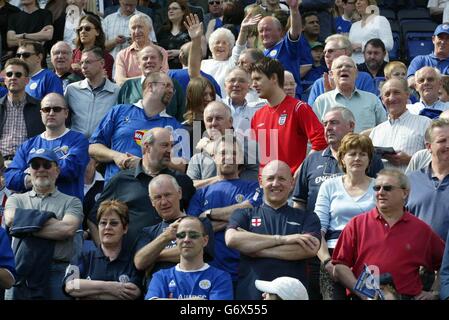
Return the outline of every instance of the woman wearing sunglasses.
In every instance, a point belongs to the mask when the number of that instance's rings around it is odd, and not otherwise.
[[[97,213],[97,218],[100,241],[100,246],[83,254],[77,266],[71,265],[67,268],[65,280],[65,292],[71,296],[78,299],[113,300],[134,300],[140,297],[141,293],[140,287],[142,276],[135,268],[133,262],[133,253],[126,248],[122,248],[122,240],[128,230],[129,218],[127,204],[116,200],[108,200],[101,203]]]
[[[82,76],[80,62],[83,50],[97,47],[101,48],[104,52],[105,70],[109,79],[112,80],[112,74],[114,59],[105,49],[105,35],[100,21],[96,16],[88,14],[81,18],[77,30],[76,47],[73,51],[72,68],[74,72]]]
[[[318,193],[317,199],[314,212],[320,217],[322,237],[321,246],[317,255],[321,261],[320,280],[320,286],[323,299],[328,300],[344,299],[345,294],[344,288],[335,282],[333,276],[333,266],[331,262],[331,257],[339,236],[345,226],[351,218],[371,209],[375,206],[375,193],[373,189],[375,180],[367,175],[367,171],[373,157],[374,149],[370,138],[367,136],[351,133],[344,137],[338,150],[337,159],[345,175],[328,179],[322,184]]]

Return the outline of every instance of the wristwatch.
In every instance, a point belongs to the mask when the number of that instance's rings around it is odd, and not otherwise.
[[[205,211],[205,214],[206,218],[207,218],[212,221],[213,221],[212,214],[211,216],[212,209],[209,209]]]

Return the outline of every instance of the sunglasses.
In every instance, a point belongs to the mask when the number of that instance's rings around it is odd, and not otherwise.
[[[41,108],[41,111],[44,113],[49,113],[53,110],[54,113],[58,113],[62,111],[62,110],[67,108],[59,106],[55,106],[53,107],[45,107]]]
[[[90,32],[93,28],[90,26],[82,26],[78,28],[77,31],[78,33],[84,30],[87,32]]]
[[[24,52],[22,53],[16,53],[16,57],[19,58],[23,57],[24,58],[26,59],[33,55],[35,55],[35,53],[29,52]]]
[[[49,161],[41,161],[43,162],[37,161],[32,161],[31,164],[31,168],[35,170],[37,170],[42,167],[47,170],[51,168],[52,167],[52,163]]]
[[[209,1],[208,4],[211,5],[215,5],[213,4],[217,5],[221,4],[221,1]]]
[[[24,75],[23,74],[22,72],[15,72],[9,71],[11,72],[6,72],[6,76],[9,78],[10,78],[14,75],[16,78],[20,78]]]
[[[373,185],[373,190],[377,192],[378,192],[382,189],[387,192],[391,192],[392,190],[399,189],[403,189],[403,188],[390,185],[382,185],[384,186],[379,185],[375,185],[374,187]]]
[[[179,239],[183,239],[188,235],[189,238],[193,239],[197,239],[203,236],[200,232],[193,231],[189,231],[187,232],[182,232],[176,233],[176,238]]]

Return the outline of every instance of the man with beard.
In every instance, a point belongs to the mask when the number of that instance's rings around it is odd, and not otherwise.
[[[369,74],[374,78],[379,77],[384,77],[384,68],[388,62],[385,61],[386,51],[385,46],[382,40],[377,38],[373,38],[368,41],[365,45],[363,53],[365,62],[357,65],[357,70],[365,72]]]
[[[32,186],[32,190],[22,194],[16,193],[8,198],[5,208],[5,222],[11,231],[21,226],[35,226],[26,236],[20,239],[13,236],[13,244],[18,276],[16,283],[5,295],[7,299],[66,299],[61,285],[66,268],[74,256],[74,241],[75,233],[83,219],[82,205],[80,199],[65,194],[58,191],[55,184],[61,170],[58,164],[59,160],[55,152],[47,149],[39,149],[29,154],[28,161]]]
[[[121,104],[114,107],[109,111],[101,121],[91,137],[89,151],[90,156],[99,162],[106,163],[105,184],[116,173],[120,170],[134,168],[139,164],[142,155],[141,144],[141,138],[146,131],[152,128],[159,127],[167,128],[174,130],[181,128],[181,124],[175,119],[167,114],[166,109],[174,93],[173,83],[169,77],[163,72],[153,72],[146,77],[142,85],[143,99],[134,104]]]
[[[233,135],[224,135],[216,142],[213,154],[217,169],[217,181],[198,190],[192,198],[187,213],[190,215],[199,216],[199,218],[207,218],[211,221],[215,234],[215,258],[210,264],[231,274],[234,284],[237,280],[238,272],[238,267],[240,260],[238,251],[227,247],[224,239],[225,229],[231,215],[236,209],[245,208],[252,208],[260,205],[262,199],[258,181],[253,181],[243,180],[239,178],[239,163],[243,163],[243,157],[241,145]]]

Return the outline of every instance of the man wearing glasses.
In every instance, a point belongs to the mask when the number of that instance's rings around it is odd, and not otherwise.
[[[28,154],[27,162],[31,179],[32,190],[23,194],[16,193],[8,198],[5,208],[5,222],[13,236],[13,245],[18,277],[13,288],[8,290],[5,295],[5,299],[42,299],[46,300],[57,299],[67,299],[63,292],[61,284],[64,276],[65,270],[74,256],[75,246],[75,234],[83,219],[82,203],[78,198],[64,194],[56,188],[56,181],[61,173],[58,156],[52,150],[44,149],[36,149]]]
[[[175,235],[177,247],[180,254],[180,262],[174,267],[167,269],[163,269],[153,275],[145,299],[149,300],[156,299],[186,299],[209,300],[233,300],[233,294],[231,278],[229,274],[204,262],[203,256],[203,252],[208,242],[208,237],[205,232],[204,226],[198,218],[190,216],[186,216],[180,219],[177,229],[172,231]]]
[[[28,66],[23,60],[16,58],[12,58],[7,61],[5,69],[5,84],[8,91],[7,95],[0,99],[0,152],[8,163],[12,160],[17,149],[25,140],[41,133],[45,130],[45,126],[39,121],[35,121],[40,118],[40,102],[25,92],[25,88],[29,80],[29,70]]]
[[[19,192],[26,192],[32,188],[32,181],[29,168],[27,161],[28,155],[32,152],[39,149],[46,149],[53,150],[58,158],[59,176],[55,183],[59,191],[78,198],[82,200],[84,196],[84,172],[89,160],[88,155],[88,140],[80,133],[67,128],[65,124],[69,112],[63,96],[55,93],[50,93],[41,101],[41,120],[45,127],[44,132],[29,139],[20,145],[12,161],[5,172],[5,177],[7,188]],[[37,118],[33,120],[37,122]]]
[[[401,299],[410,300],[429,300],[438,298],[438,294],[423,290],[423,285],[418,271],[422,265],[429,271],[437,271],[441,264],[444,248],[444,241],[425,223],[404,209],[405,202],[410,193],[410,185],[406,176],[400,171],[396,169],[383,169],[377,176],[374,188],[376,195],[376,207],[370,211],[355,217],[347,224],[339,238],[332,257],[332,264],[334,264],[334,275],[339,282],[361,299],[367,298],[353,290],[359,276],[367,265],[372,270],[377,270],[376,275],[390,273]]]
[[[57,75],[48,69],[42,67],[42,62],[45,58],[44,48],[40,43],[33,41],[25,41],[20,43],[19,47],[17,50],[16,56],[26,62],[29,68],[30,80],[26,87],[26,92],[37,100],[42,100],[45,95],[52,92],[63,94],[62,82]]]

